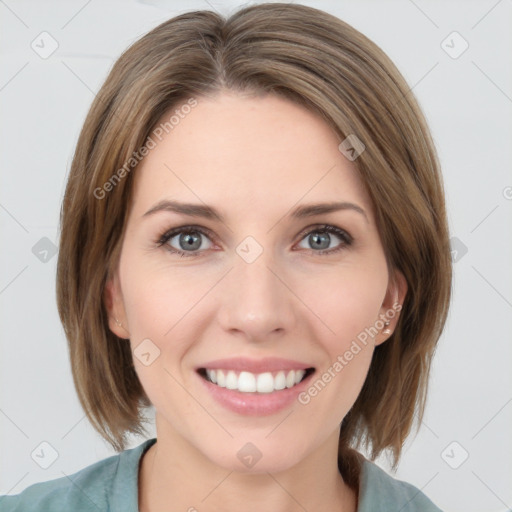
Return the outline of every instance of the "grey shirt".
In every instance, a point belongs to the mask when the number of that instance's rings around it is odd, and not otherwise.
[[[17,495],[8,495],[0,496],[0,512],[138,512],[138,480],[139,464],[142,456],[157,440],[153,437],[136,447],[99,461],[69,476],[31,485]],[[442,512],[439,508],[416,487],[408,483],[393,478],[373,462],[365,459],[361,470],[357,512]]]

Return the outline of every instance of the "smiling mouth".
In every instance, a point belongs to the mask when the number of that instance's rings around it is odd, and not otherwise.
[[[197,371],[200,376],[207,381],[217,386],[239,392],[246,393],[272,393],[291,388],[302,382],[315,371],[314,367],[301,370],[281,370],[256,374],[251,372],[220,369],[212,369],[200,368]]]

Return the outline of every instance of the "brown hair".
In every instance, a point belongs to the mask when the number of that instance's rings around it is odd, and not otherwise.
[[[164,22],[132,45],[118,59],[95,98],[79,136],[62,205],[60,244],[57,272],[57,304],[69,346],[73,378],[81,404],[95,429],[118,451],[125,450],[125,433],[144,434],[142,408],[151,405],[134,369],[130,345],[110,332],[103,296],[106,282],[116,268],[132,197],[133,175],[126,163],[136,169],[136,162],[130,160],[147,142],[156,122],[169,110],[193,97],[211,96],[223,90],[258,95],[269,93],[288,99],[321,115],[342,139],[354,133],[367,147],[354,162],[375,207],[376,220],[389,269],[398,269],[406,278],[408,290],[395,331],[387,341],[376,347],[366,381],[356,401],[342,422],[339,447],[340,465],[354,483],[358,457],[353,448],[364,442],[371,450],[372,460],[387,448],[392,452],[395,467],[417,410],[419,426],[424,411],[431,360],[446,320],[451,294],[452,269],[443,187],[437,154],[423,114],[405,80],[381,49],[358,31],[332,15],[307,6],[281,3],[265,3],[243,8],[226,19],[211,11],[191,11]]]

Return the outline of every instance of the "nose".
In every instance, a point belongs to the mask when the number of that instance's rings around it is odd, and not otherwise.
[[[290,286],[290,277],[288,272],[274,262],[270,251],[265,251],[254,261],[250,263],[241,258],[235,258],[234,266],[224,279],[218,291],[219,308],[218,313],[218,320],[223,330],[232,333],[245,337],[247,341],[259,343],[272,340],[294,329],[297,319],[297,309],[300,303]]]

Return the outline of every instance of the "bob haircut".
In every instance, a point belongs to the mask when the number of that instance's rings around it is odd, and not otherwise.
[[[131,204],[134,171],[149,145],[151,133],[164,114],[171,116],[176,106],[192,104],[191,98],[212,97],[224,90],[259,97],[272,93],[319,114],[341,138],[356,135],[366,148],[353,162],[374,205],[377,225],[391,278],[394,268],[402,272],[409,286],[397,326],[390,338],[375,348],[366,381],[354,405],[342,421],[338,457],[343,476],[352,483],[360,456],[355,450],[363,441],[373,461],[383,450],[390,450],[395,468],[417,412],[419,426],[424,412],[431,361],[447,318],[452,289],[452,265],[443,186],[438,157],[425,118],[406,81],[386,54],[364,35],[336,17],[315,8],[283,3],[264,3],[243,8],[226,18],[211,11],[192,11],[165,21],[131,45],[117,60],[91,106],[77,141],[62,205],[56,287],[58,311],[68,340],[73,378],[81,405],[93,426],[116,451],[125,450],[127,432],[145,436],[143,408],[152,405],[136,374],[129,343],[110,332],[104,299],[106,283],[117,267]]]

